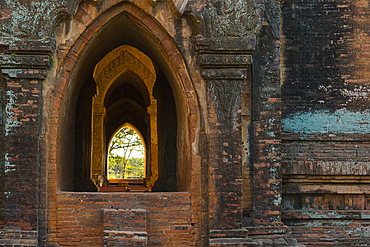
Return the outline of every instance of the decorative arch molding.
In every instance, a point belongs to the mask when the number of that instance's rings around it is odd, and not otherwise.
[[[42,39],[51,36],[53,28],[59,20],[69,18],[74,12],[77,6],[74,1],[70,1],[66,0],[62,1],[58,0],[38,1],[29,1],[14,0],[10,1],[4,1],[1,7],[7,15],[2,18],[2,25],[0,25],[0,37],[11,38],[17,40],[27,38],[38,38]],[[78,0],[79,2],[83,0]]]
[[[130,2],[124,2],[120,4],[117,4],[95,18],[81,33],[64,57],[58,69],[57,68],[58,74],[54,86],[55,90],[51,91],[52,95],[49,96],[53,102],[58,103],[57,106],[51,108],[52,115],[57,115],[61,101],[54,98],[60,98],[62,93],[68,85],[70,81],[76,65],[84,52],[90,40],[94,39],[94,35],[99,32],[102,27],[106,25],[108,21],[121,14],[127,15],[130,20],[133,19],[138,22],[145,22],[145,26],[150,33],[146,35],[153,40],[150,40],[159,47],[169,64],[171,71],[179,71],[175,75],[176,79],[181,80],[182,79],[181,91],[185,92],[194,90],[194,86],[187,71],[186,70],[187,66],[181,55],[181,53],[178,49],[176,44],[165,28],[156,20],[151,16],[146,13],[139,7]],[[195,91],[188,100],[193,101],[190,105],[197,104]],[[191,115],[199,111],[192,108],[187,109]]]
[[[150,58],[134,47],[127,45],[123,45],[106,54],[97,64],[94,70],[93,76],[96,82],[97,90],[97,95],[95,96],[93,110],[93,153],[91,163],[91,167],[90,178],[98,189],[101,182],[97,180],[104,176],[104,150],[105,146],[103,141],[104,139],[104,125],[106,114],[106,109],[104,105],[105,96],[112,84],[118,79],[122,79],[121,77],[127,70],[137,75],[144,83],[149,94],[150,100],[150,105],[146,108],[149,115],[150,136],[150,162],[151,176],[147,178],[147,186],[151,187],[158,178],[158,155],[157,157],[158,149],[157,122],[157,101],[153,95],[153,89],[156,78],[156,73],[155,68]]]
[[[13,0],[11,1],[4,1],[0,6],[4,14],[0,20],[3,23],[0,26],[0,37],[11,38],[17,40],[28,38],[38,38],[42,39],[46,37],[51,37],[54,28],[60,20],[71,18],[76,11],[79,5],[84,0],[59,0],[31,1]],[[173,12],[178,16],[183,14],[187,5],[188,0],[183,1],[179,0],[170,0],[169,3]],[[118,1],[98,0],[87,0],[92,2],[103,11],[113,6]],[[152,7],[156,4],[158,0],[146,0]],[[142,1],[133,0],[132,2],[141,6],[143,5]]]
[[[45,138],[45,147],[46,152],[49,181],[47,191],[47,195],[49,199],[48,206],[48,232],[56,232],[56,217],[57,209],[56,200],[59,188],[58,181],[58,167],[62,165],[59,156],[61,143],[57,141],[61,134],[64,126],[63,121],[66,103],[65,98],[69,89],[74,87],[77,82],[73,75],[79,68],[78,64],[88,47],[94,39],[96,34],[106,26],[109,21],[117,16],[122,14],[129,15],[133,19],[145,27],[147,39],[157,46],[161,56],[166,62],[166,67],[171,79],[170,84],[173,90],[176,107],[182,108],[181,112],[178,116],[178,120],[183,122],[183,128],[178,142],[185,151],[181,159],[185,161],[188,165],[180,171],[186,171],[190,184],[181,190],[191,190],[194,198],[200,198],[200,192],[199,188],[200,178],[200,166],[201,160],[199,154],[200,116],[199,112],[200,110],[196,91],[191,79],[185,62],[176,44],[168,32],[160,23],[137,6],[129,2],[125,2],[113,6],[96,17],[92,21],[81,33],[67,53],[56,70],[57,72],[53,88],[47,92],[45,103],[45,110],[47,118],[47,129],[46,133],[50,133]],[[200,200],[192,200],[192,207],[201,208]],[[198,211],[194,212],[195,221],[199,222],[200,218]],[[52,235],[48,241],[54,241]]]
[[[148,16],[136,6],[129,3],[124,3],[123,6],[115,6],[109,11],[105,12],[94,20],[91,25],[85,29],[66,55],[64,60],[59,67],[54,86],[54,90],[50,91],[48,97],[50,102],[49,109],[49,117],[57,121],[62,102],[63,94],[66,90],[71,80],[71,76],[81,56],[86,48],[87,44],[100,29],[111,19],[118,14],[125,13],[131,15],[139,21],[145,21],[146,26],[153,36],[157,38],[155,43],[161,47],[162,53],[169,64],[170,69],[173,73],[175,78],[181,83],[180,87],[183,92],[187,94],[186,101],[187,99],[188,110],[189,116],[194,127],[199,125],[199,121],[197,120],[199,116],[198,102],[194,86],[186,69],[187,67],[185,62],[181,56],[181,54],[176,45],[165,29],[156,21],[151,17]],[[191,134],[191,141],[194,142],[197,136],[196,131]],[[55,124],[49,127],[52,129],[57,127]]]
[[[131,46],[127,45],[123,45],[115,49],[106,55],[96,66],[93,75],[98,89],[96,101],[97,99],[101,105],[104,100],[104,96],[116,78],[118,77],[127,71],[129,71],[139,76],[146,86],[150,95],[152,94],[153,89],[156,78],[156,72],[153,64],[149,57],[137,49]]]
[[[174,12],[176,16],[182,16],[187,9],[188,4],[189,0],[170,0],[169,3],[173,12]],[[157,2],[159,0],[152,0],[153,2]]]

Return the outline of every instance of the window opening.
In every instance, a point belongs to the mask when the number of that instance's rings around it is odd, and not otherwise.
[[[108,179],[110,183],[120,183],[129,182],[129,180],[141,180],[145,179],[146,174],[145,173],[146,169],[145,168],[146,161],[145,148],[144,144],[143,139],[139,131],[133,126],[127,124],[116,132],[110,143],[108,151]]]

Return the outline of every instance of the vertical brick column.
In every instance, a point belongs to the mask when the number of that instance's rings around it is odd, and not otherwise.
[[[40,187],[46,188],[45,183],[45,176],[41,176],[40,171],[46,171],[40,166],[39,157],[40,152],[39,146],[40,111],[42,107],[42,82],[46,76],[46,68],[50,66],[50,53],[52,49],[52,42],[49,40],[43,41],[25,41],[9,45],[4,53],[0,54],[1,69],[4,85],[3,95],[5,99],[5,111],[2,138],[4,141],[4,151],[0,154],[5,156],[0,164],[2,173],[1,180],[2,187],[0,192],[4,198],[1,209],[5,228],[3,239],[9,243],[9,239],[19,239],[13,243],[18,243],[20,239],[28,238],[31,245],[36,242],[37,232],[40,220],[40,215],[39,206],[42,201],[39,196]]]
[[[253,194],[252,203],[253,207],[250,215],[253,220],[253,229],[249,229],[250,235],[254,234],[277,233],[281,234],[286,232],[286,228],[281,222],[282,186],[281,163],[281,112],[280,53],[279,28],[280,24],[278,15],[280,14],[279,4],[265,4],[265,15],[266,19],[263,23],[257,38],[256,50],[253,55],[253,83],[252,87],[253,93],[253,106],[252,110],[253,132],[253,141],[251,149],[252,155],[252,178]]]
[[[196,41],[197,48],[199,52],[199,63],[202,68],[202,77],[205,79],[207,91],[209,130],[209,152],[208,171],[209,181],[208,187],[209,192],[210,239],[211,245],[225,243],[232,238],[244,238],[247,236],[246,232],[234,231],[241,228],[243,210],[242,195],[242,102],[241,96],[243,83],[250,83],[250,75],[251,53],[254,47],[255,39],[250,37],[236,38],[206,38],[198,36]],[[227,237],[229,240],[219,240]]]

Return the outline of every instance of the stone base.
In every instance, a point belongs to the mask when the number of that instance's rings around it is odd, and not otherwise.
[[[286,236],[268,236],[263,237],[259,236],[258,237],[254,237],[252,238],[258,245],[256,246],[263,247],[305,247],[305,245],[299,244],[296,240]]]

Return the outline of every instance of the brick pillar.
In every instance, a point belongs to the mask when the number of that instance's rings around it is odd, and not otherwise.
[[[2,137],[4,145],[4,151],[0,154],[5,156],[0,164],[2,173],[1,180],[1,193],[4,198],[1,209],[4,222],[4,228],[2,239],[6,244],[16,243],[27,244],[36,244],[37,232],[44,217],[41,208],[45,208],[45,198],[41,199],[40,188],[46,189],[45,176],[39,173],[41,169],[46,174],[45,169],[41,167],[39,154],[40,120],[42,104],[42,84],[46,74],[46,68],[50,66],[50,53],[52,49],[52,43],[49,39],[43,41],[29,41],[17,42],[6,46],[6,51],[0,55],[0,65],[4,84],[3,93],[5,100],[5,112]]]
[[[242,190],[242,107],[241,92],[243,83],[250,83],[250,72],[251,56],[255,43],[255,39],[251,37],[233,38],[226,37],[222,38],[206,38],[198,36],[196,41],[197,49],[199,53],[199,63],[202,68],[202,76],[206,81],[209,129],[209,142],[208,146],[209,150],[208,171],[209,182],[208,186],[210,242],[211,246],[218,246],[222,243],[228,243],[237,239],[243,239],[246,244],[252,242],[247,238],[247,232],[241,230],[243,213]]]
[[[262,27],[257,39],[256,51],[253,55],[253,86],[253,106],[252,110],[253,134],[253,141],[251,149],[252,155],[252,160],[253,208],[251,216],[253,223],[254,229],[249,229],[251,234],[261,234],[266,232],[282,234],[286,232],[287,227],[281,223],[282,184],[281,163],[281,89],[280,77],[281,79],[280,66],[279,16],[280,10],[277,3],[274,8],[270,5],[265,5],[265,14],[268,21],[262,23]]]
[[[287,228],[281,221],[282,189],[281,158],[281,85],[280,61],[279,16],[280,11],[277,3],[276,9],[272,9],[271,5],[266,5],[266,14],[268,21],[263,22],[261,30],[258,35],[256,49],[253,55],[253,64],[252,68],[253,78],[253,100],[252,115],[253,141],[251,149],[252,163],[252,179],[251,183],[253,188],[252,210],[250,215],[252,223],[248,229],[250,236],[253,234],[282,234],[286,233]]]
[[[103,172],[103,150],[104,148],[102,140],[104,140],[104,120],[106,113],[106,109],[103,104],[97,103],[95,102],[94,108],[93,121],[93,145],[92,150],[93,148],[92,159],[92,167],[90,173],[90,178],[98,190],[100,186],[101,188],[99,176],[102,176]]]

